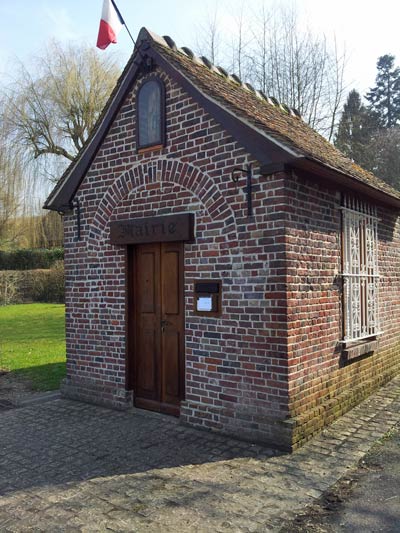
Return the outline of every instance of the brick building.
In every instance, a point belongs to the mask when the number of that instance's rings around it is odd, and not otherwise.
[[[66,396],[122,408],[134,405],[179,416],[183,423],[272,444],[287,449],[296,447],[392,377],[399,369],[400,339],[400,231],[398,217],[400,193],[351,162],[301,120],[298,113],[261,93],[185,48],[179,49],[169,37],[161,38],[142,28],[138,44],[88,142],[49,197],[44,207],[64,213],[66,288],[67,377],[62,390]]]

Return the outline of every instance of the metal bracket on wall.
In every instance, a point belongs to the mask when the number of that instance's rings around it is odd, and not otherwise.
[[[236,167],[232,170],[232,182],[237,183],[239,178],[237,174],[239,173],[246,174],[246,186],[245,190],[247,198],[247,217],[253,217],[252,198],[252,180],[253,176],[252,171],[252,164],[247,164],[246,168],[242,168]]]

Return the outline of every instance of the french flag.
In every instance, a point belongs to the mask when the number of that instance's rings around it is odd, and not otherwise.
[[[97,47],[104,50],[111,43],[117,43],[117,36],[122,27],[125,23],[118,9],[113,0],[104,0],[103,5],[97,42]]]

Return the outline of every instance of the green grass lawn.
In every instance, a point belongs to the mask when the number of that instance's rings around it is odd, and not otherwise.
[[[13,371],[17,375],[30,381],[34,390],[43,391],[59,389],[61,379],[65,376],[65,307],[61,304],[41,304],[35,303],[0,307],[0,369]]]

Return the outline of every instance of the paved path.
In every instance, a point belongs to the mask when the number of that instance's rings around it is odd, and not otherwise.
[[[65,400],[58,400],[0,412],[0,532],[22,531],[49,532],[67,531],[194,532],[252,532],[279,531],[283,519],[288,519],[318,497],[361,458],[366,451],[400,419],[400,376],[333,424],[319,436],[292,455],[278,455],[271,450],[179,426],[175,419],[141,412],[117,412],[103,408]]]
[[[344,528],[354,533],[375,532],[381,531],[398,533],[400,529],[400,430],[392,434],[390,438],[386,439],[383,445],[373,451],[363,466],[365,473],[361,474],[350,499],[343,504],[338,513],[328,518],[327,525],[332,524],[332,530],[343,531]]]

